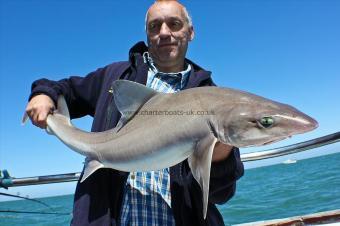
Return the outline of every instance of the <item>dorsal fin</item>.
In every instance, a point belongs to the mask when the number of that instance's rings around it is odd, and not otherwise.
[[[141,84],[134,82],[126,80],[118,80],[113,83],[112,87],[115,103],[122,116],[115,129],[117,131],[123,126],[124,126],[129,119],[134,116],[137,111],[152,97],[158,93],[158,92]]]

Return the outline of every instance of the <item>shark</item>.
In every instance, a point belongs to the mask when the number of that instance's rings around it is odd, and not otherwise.
[[[220,142],[240,148],[265,145],[285,139],[294,135],[304,133],[315,129],[318,125],[317,121],[292,106],[274,101],[251,93],[235,89],[211,86],[188,89],[174,93],[160,93],[141,84],[125,80],[118,80],[113,83],[112,92],[116,106],[121,114],[120,120],[115,128],[101,132],[89,132],[78,129],[72,125],[67,104],[63,96],[59,96],[56,110],[47,117],[47,132],[54,135],[71,149],[86,157],[84,171],[81,182],[87,179],[92,173],[101,168],[110,168],[127,172],[150,171],[166,168],[187,160],[193,176],[200,186],[202,191],[203,209],[203,217],[206,218],[209,193],[210,170],[213,152],[216,142]],[[23,120],[27,121],[27,114]]]

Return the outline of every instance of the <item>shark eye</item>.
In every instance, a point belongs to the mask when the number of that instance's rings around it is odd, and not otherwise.
[[[265,128],[269,128],[274,125],[274,119],[271,117],[266,116],[266,117],[261,118],[259,122],[261,125],[262,126]]]

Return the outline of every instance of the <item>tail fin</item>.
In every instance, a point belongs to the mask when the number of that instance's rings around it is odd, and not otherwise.
[[[65,99],[63,95],[61,95],[58,97],[57,106],[57,110],[54,111],[53,114],[58,114],[64,116],[67,121],[67,122],[70,126],[71,124],[70,116],[67,104]],[[50,127],[49,126],[49,116],[47,119],[47,123],[46,132],[51,135],[54,135],[54,133]]]
[[[28,119],[29,118],[27,113],[26,112],[25,110],[21,123],[21,125],[25,125]]]
[[[60,114],[64,115],[65,117],[70,118],[69,110],[68,109],[67,104],[63,95],[60,95],[58,98],[58,103],[57,101],[58,107],[57,112]],[[22,118],[21,124],[24,125],[25,125],[28,120],[28,115],[25,110],[23,117]]]
[[[57,110],[56,112],[60,114],[66,116],[64,117],[70,118],[70,116],[67,104],[63,95],[60,95],[58,98],[57,106]]]

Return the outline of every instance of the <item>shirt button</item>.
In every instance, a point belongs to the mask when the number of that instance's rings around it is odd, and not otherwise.
[[[130,177],[133,181],[135,178],[135,174],[132,173],[130,176]]]

